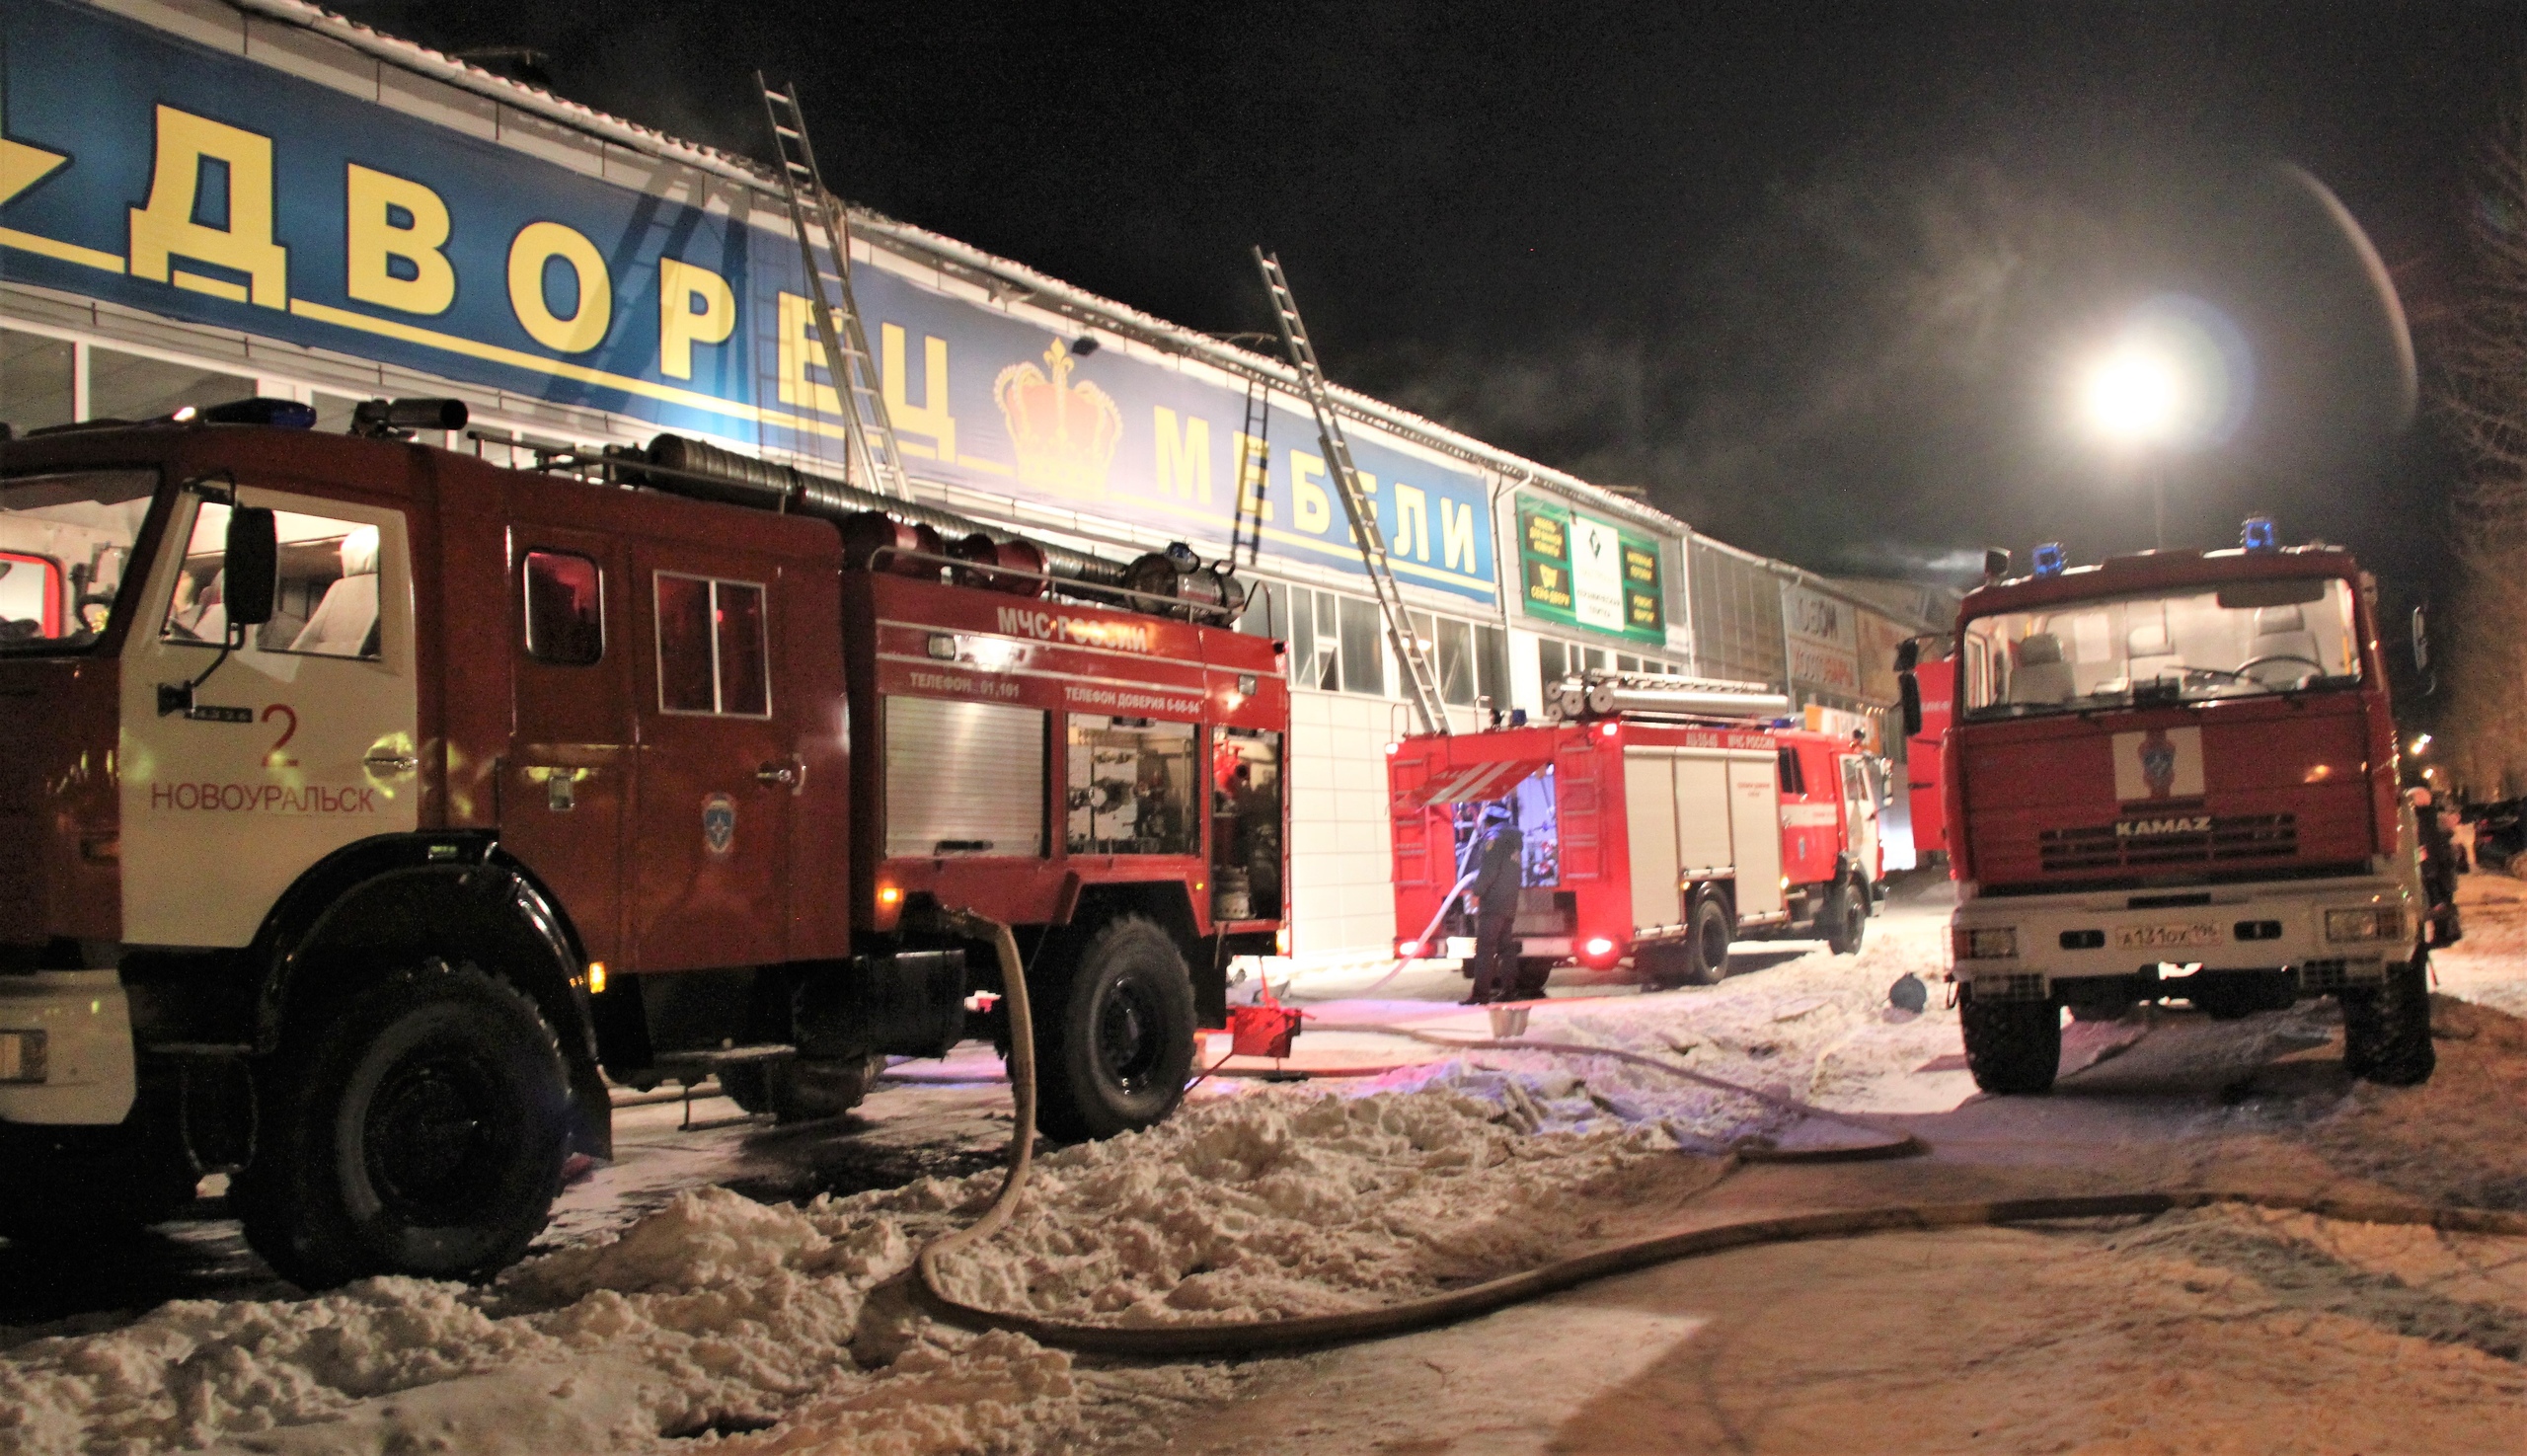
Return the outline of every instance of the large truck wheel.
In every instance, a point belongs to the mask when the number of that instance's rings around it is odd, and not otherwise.
[[[2061,1055],[2060,1008],[2053,1000],[1977,1002],[1968,986],[1961,991],[1959,1007],[1964,1049],[1969,1070],[1978,1089],[1993,1095],[2039,1094],[2050,1090],[2055,1080]]]
[[[1837,882],[1829,892],[1819,917],[1830,951],[1836,955],[1856,955],[1862,949],[1867,917],[1866,889],[1847,879]]]
[[[569,1085],[557,1039],[531,999],[481,970],[433,960],[393,973],[283,1044],[256,1155],[232,1190],[248,1241],[281,1275],[311,1290],[384,1272],[456,1279],[480,1279],[514,1262],[544,1225],[561,1182],[571,1122]]]
[[[740,1109],[752,1113],[772,1112],[778,1122],[786,1124],[833,1118],[858,1106],[888,1062],[882,1054],[857,1058],[790,1058],[727,1066],[718,1073],[722,1088]]]
[[[1167,1116],[1181,1101],[1193,1057],[1195,1015],[1188,969],[1179,946],[1158,924],[1141,915],[1121,915],[1099,926],[1053,973],[1029,985],[1035,1041],[1039,1127],[1048,1136],[1064,1142],[1100,1138],[1152,1125]]]
[[[1685,980],[1693,985],[1715,985],[1724,979],[1728,973],[1729,949],[1736,933],[1727,905],[1718,893],[1706,892],[1696,900],[1685,945],[1686,954]]]
[[[2418,953],[2412,961],[2387,965],[2385,982],[2377,988],[2350,988],[2339,993],[2345,1032],[2344,1068],[2351,1076],[2389,1086],[2413,1086],[2426,1082],[2436,1069],[2429,1021],[2428,965],[2426,954]]]

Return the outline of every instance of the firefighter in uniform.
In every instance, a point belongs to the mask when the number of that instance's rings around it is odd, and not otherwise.
[[[1470,891],[1478,911],[1473,992],[1467,1004],[1482,1004],[1509,1000],[1516,990],[1517,945],[1512,935],[1522,880],[1523,837],[1507,803],[1495,803],[1485,806],[1478,846],[1479,872]]]

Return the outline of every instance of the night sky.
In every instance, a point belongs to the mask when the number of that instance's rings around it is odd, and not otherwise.
[[[2071,370],[2139,300],[2176,290],[2232,319],[2252,357],[2254,396],[2233,437],[2170,465],[2171,544],[2232,545],[2241,514],[2275,511],[2287,538],[2343,540],[2407,591],[2428,589],[2456,464],[2429,418],[2395,433],[2387,338],[2349,248],[2273,164],[2294,161],[2333,188],[2378,246],[2412,317],[2428,395],[2434,336],[2463,292],[2471,170],[2527,75],[2527,11],[2504,5],[1751,4],[1649,7],[1457,4],[1002,6],[531,0],[376,0],[343,5],[353,17],[440,47],[537,46],[560,94],[701,141],[765,154],[750,69],[800,83],[829,183],[848,196],[1197,329],[1268,330],[1247,248],[1277,249],[1335,377],[1598,483],[1646,487],[1653,503],[1726,539],[1824,571],[1913,575],[2057,536],[2079,561],[2150,544],[2147,488],[2072,425]]]

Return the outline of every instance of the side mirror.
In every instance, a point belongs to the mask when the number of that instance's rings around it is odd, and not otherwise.
[[[238,507],[231,510],[227,529],[223,585],[226,620],[233,627],[251,627],[268,623],[274,615],[277,573],[277,544],[274,512],[268,508]]]
[[[2411,636],[2412,658],[2416,671],[2426,673],[2429,668],[2429,649],[2426,622],[2426,606],[2417,605],[2412,610],[2411,623]]]
[[[1905,736],[1909,738],[1920,734],[1923,727],[1923,707],[1917,676],[1908,664],[1898,671],[1899,694]]]
[[[1918,639],[1906,639],[1896,646],[1893,662],[1894,670],[1900,674],[1909,674],[1918,666],[1920,644]]]

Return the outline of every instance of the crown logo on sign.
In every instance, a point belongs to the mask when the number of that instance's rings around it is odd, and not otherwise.
[[[1076,363],[1065,341],[1055,340],[1042,356],[1049,373],[1032,361],[1007,367],[997,375],[992,391],[1012,439],[1021,482],[1059,495],[1102,500],[1122,431],[1121,412],[1111,397],[1092,381],[1069,382]]]

